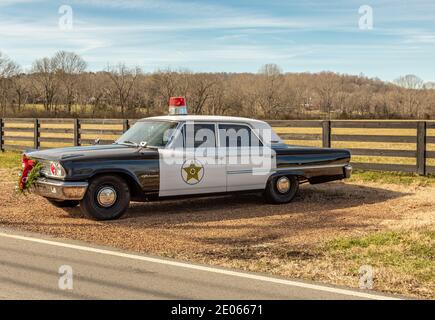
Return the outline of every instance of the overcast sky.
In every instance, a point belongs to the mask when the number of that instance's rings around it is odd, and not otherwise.
[[[325,70],[353,74],[363,73],[368,76],[389,80],[408,73],[416,74],[426,81],[435,81],[435,0],[395,1],[360,1],[348,0],[336,1],[244,0],[240,1],[124,0],[113,1],[95,0],[50,1],[44,0],[0,0],[0,51],[14,59],[25,68],[29,68],[35,58],[51,55],[58,50],[74,51],[82,55],[88,63],[90,71],[104,69],[108,63],[124,62],[129,65],[140,65],[147,73],[159,68],[185,68],[195,71],[256,72],[263,63],[277,63],[285,72],[316,72]],[[359,13],[359,7],[369,5],[373,10],[373,29],[365,29],[370,23],[363,18],[363,30],[359,26],[360,18],[368,12]],[[59,21],[69,28],[68,10],[59,10],[62,5],[70,6],[73,14],[72,31],[59,27]]]

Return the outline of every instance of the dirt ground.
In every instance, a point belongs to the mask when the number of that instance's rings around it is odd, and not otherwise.
[[[358,287],[358,277],[347,269],[345,261],[335,260],[321,254],[318,249],[324,242],[344,236],[360,236],[383,230],[410,229],[435,225],[435,188],[399,185],[382,185],[374,183],[332,183],[315,186],[303,185],[296,199],[288,205],[266,205],[260,195],[242,195],[147,203],[133,203],[127,215],[118,221],[104,222],[91,221],[83,218],[78,208],[66,210],[54,207],[42,198],[35,196],[19,197],[14,192],[15,176],[2,168],[0,172],[0,226],[48,234],[56,237],[81,240],[156,255],[247,270],[266,272],[290,277],[313,280]],[[405,275],[397,278],[380,269],[376,290],[406,294],[422,297],[434,297],[433,287],[418,283],[413,279],[407,279]]]

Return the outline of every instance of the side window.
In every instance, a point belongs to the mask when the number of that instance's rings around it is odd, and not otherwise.
[[[172,148],[184,148],[185,132],[184,128],[185,128],[184,124],[180,129],[175,132],[174,139],[172,143]]]
[[[215,124],[196,123],[194,124],[190,123],[186,123],[182,128],[182,132],[184,139],[184,146],[188,147],[201,148],[216,148],[216,141]]]
[[[262,143],[252,131],[250,127],[245,125],[231,124],[220,124],[219,129],[220,145],[223,147],[258,147],[263,145]]]
[[[195,148],[201,147],[204,148],[215,148],[216,146],[215,124],[195,124],[194,127],[195,140],[194,145]]]

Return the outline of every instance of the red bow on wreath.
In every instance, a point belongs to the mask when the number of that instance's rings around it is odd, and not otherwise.
[[[35,161],[30,159],[25,156],[27,155],[23,155],[22,162],[23,169],[21,175],[18,186],[21,190],[25,190],[26,188],[26,184],[28,177],[29,174],[33,168],[35,164]]]

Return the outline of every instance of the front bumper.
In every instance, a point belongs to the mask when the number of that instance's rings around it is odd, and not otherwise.
[[[32,192],[41,196],[52,199],[63,200],[82,200],[86,192],[88,186],[88,182],[71,182],[55,180],[56,179],[39,178],[36,183],[34,187],[32,188]]]

